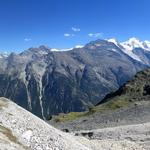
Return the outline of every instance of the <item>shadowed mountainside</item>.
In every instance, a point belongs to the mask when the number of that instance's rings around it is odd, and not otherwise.
[[[107,95],[97,106],[91,108],[90,111],[80,112],[76,113],[74,112],[66,114],[59,114],[58,116],[54,116],[52,120],[49,122],[58,128],[62,129],[66,128],[69,130],[86,130],[97,129],[107,127],[111,127],[123,125],[136,124],[142,123],[149,122],[150,118],[150,108],[149,110],[150,104],[150,68],[145,70],[137,73],[133,79],[129,81],[121,87],[115,92]]]

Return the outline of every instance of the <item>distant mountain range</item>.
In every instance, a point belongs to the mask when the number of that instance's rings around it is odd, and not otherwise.
[[[0,95],[11,99],[18,104],[28,110],[40,117],[46,120],[51,115],[62,112],[79,111],[83,111],[98,103],[109,93],[116,90],[124,83],[135,75],[138,71],[142,70],[150,65],[150,45],[148,41],[142,42],[134,38],[133,38],[126,42],[120,43],[113,39],[105,40],[99,40],[93,41],[80,48],[74,48],[68,51],[61,51],[46,47],[47,46],[41,46],[37,48],[31,48],[19,54],[12,53],[5,57],[0,57]]]
[[[121,48],[121,50],[132,58],[143,63],[144,64],[145,64],[149,65],[150,63],[149,61],[150,55],[149,56],[150,50],[150,41],[141,41],[135,38],[130,38],[128,41],[120,43],[118,42],[114,39],[109,39],[108,41],[113,43],[120,48]]]
[[[10,55],[6,52],[2,52],[4,53],[0,53],[0,59],[5,58],[6,58]]]

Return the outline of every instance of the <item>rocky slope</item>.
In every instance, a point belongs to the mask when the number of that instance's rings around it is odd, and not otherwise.
[[[57,52],[50,48],[43,46],[38,47],[40,48],[31,48],[19,54],[12,53],[8,57],[0,58],[0,95],[11,99],[18,104],[41,118],[46,119],[50,116],[61,112],[65,113],[75,111],[86,111],[89,107],[94,105],[98,103],[109,93],[117,89],[126,81],[132,78],[137,71],[141,70],[149,65],[143,61],[138,60],[124,52],[124,48],[120,43],[119,45],[114,42],[105,40],[98,40],[89,43],[81,48],[76,48],[69,51],[63,51]],[[146,54],[150,54],[150,53],[147,49],[143,50]],[[148,59],[148,55],[141,57]]]
[[[77,139],[83,143],[89,144],[89,142],[86,142],[84,138],[82,141],[81,137],[83,136],[90,140],[91,143],[90,144],[91,147],[96,149],[97,150],[103,149],[106,150],[149,150],[150,148],[150,133],[149,135],[150,127],[150,123],[144,123],[142,124],[130,125],[114,127],[112,128],[107,128],[94,130],[86,131],[80,131],[72,133],[72,134],[77,136]],[[96,146],[98,147],[95,147]]]
[[[3,150],[55,150],[78,150],[76,149],[83,150],[90,150],[90,149],[76,141],[74,137],[70,135],[64,133],[50,126],[46,123],[30,113],[15,104],[9,100],[4,98],[0,98],[0,149]]]
[[[135,77],[120,88],[116,92],[109,94],[95,107],[91,108],[92,109],[88,112],[77,113],[61,114],[58,116],[53,117],[53,119],[49,122],[58,128],[63,129],[67,129],[71,131],[82,130],[89,130],[102,128],[107,127],[113,127],[123,125],[129,125],[142,123],[149,122],[150,118],[150,86],[150,69],[146,69],[146,70],[140,72],[135,75]]]
[[[149,135],[150,123],[131,126],[123,126],[115,128],[109,128],[89,131],[93,134],[92,135],[88,133],[88,131],[82,131],[70,133],[65,133],[54,128],[32,114],[28,112],[14,103],[9,100],[5,98],[0,98],[0,149],[3,150],[78,150],[117,150],[115,149],[124,150],[148,150],[150,147],[149,143],[150,133]],[[90,137],[86,135],[91,135]]]

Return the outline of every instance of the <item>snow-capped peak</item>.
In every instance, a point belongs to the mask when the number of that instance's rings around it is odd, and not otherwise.
[[[83,45],[76,45],[75,48],[83,48],[85,46]]]
[[[144,50],[143,42],[138,39],[134,37],[132,38],[131,38],[128,40],[124,42],[120,43],[125,49],[129,50],[133,50],[135,48],[143,48]]]
[[[4,53],[0,53],[0,58],[7,58],[9,54],[8,52],[2,52]]]
[[[70,48],[62,49],[52,48],[51,51],[69,51],[73,49],[74,48]]]
[[[74,49],[75,48],[81,48],[85,46],[82,45],[76,45],[75,47],[62,49],[52,48],[51,51],[69,51]]]
[[[118,42],[115,38],[110,38],[112,39],[108,39],[107,41],[113,43],[114,43],[117,47],[119,43]]]
[[[140,40],[134,37],[130,38],[127,42],[131,43],[129,44],[133,44],[138,43],[136,44],[140,43]]]
[[[133,50],[136,48],[142,48],[144,50],[150,51],[150,41],[141,41],[138,39],[134,37],[132,38],[131,38],[128,40],[124,42],[120,43],[120,44],[122,47],[122,51],[127,54],[134,59],[138,60],[139,61],[143,62],[142,58],[141,58],[142,56],[137,55]]]

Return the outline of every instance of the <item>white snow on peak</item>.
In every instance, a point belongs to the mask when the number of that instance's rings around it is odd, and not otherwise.
[[[133,59],[141,62],[141,60],[139,56],[133,53],[133,51],[124,47],[124,48],[121,50]]]
[[[124,42],[120,43],[120,44],[122,47],[122,51],[123,51],[127,54],[134,59],[144,63],[146,63],[142,61],[144,60],[141,60],[141,56],[140,56],[136,54],[135,54],[133,50],[136,48],[142,48],[143,50],[150,51],[150,41],[145,40],[147,41],[141,41],[138,39],[134,37],[132,38],[131,38],[128,40]]]
[[[144,49],[149,50],[150,52],[150,41],[147,41],[147,40],[143,42]]]
[[[4,53],[0,53],[0,58],[6,58],[10,55],[9,54],[8,52],[2,52]]]
[[[143,42],[138,39],[134,37],[132,38],[131,38],[128,40],[124,42],[120,43],[125,49],[133,51],[132,50],[135,48],[143,48],[144,50],[144,47]]]
[[[69,51],[73,49],[74,48],[70,48],[62,49],[52,48],[51,51]]]
[[[139,56],[135,54],[132,50],[135,48],[141,48],[145,49],[143,43],[144,42],[142,42],[138,39],[134,37],[132,38],[131,38],[128,40],[124,42],[121,42],[121,43],[116,40],[115,38],[107,39],[107,41],[113,43],[118,47],[126,54],[133,59],[138,61],[142,62],[142,61]],[[146,41],[145,46],[146,47],[150,47],[150,42]],[[113,49],[112,49],[113,51],[115,50]]]
[[[150,52],[150,41],[145,40],[147,41],[141,41],[138,39],[134,37],[133,37],[128,40],[124,42],[119,43],[115,38],[107,39],[108,42],[112,42],[113,43],[117,46],[120,47],[121,46],[125,49],[131,51],[135,48],[141,48],[145,50],[149,50]]]
[[[133,49],[136,48],[143,48],[144,50],[143,42],[142,42],[138,39],[134,37],[132,38],[131,38],[128,40],[124,42],[120,43],[120,44],[122,47],[122,51],[128,55],[132,58],[136,60],[141,62],[142,61],[138,55],[134,54]]]
[[[113,43],[117,46],[119,45],[118,41],[114,38],[110,38],[112,39],[108,39],[107,41]]]
[[[76,45],[75,48],[83,48],[85,46],[83,45]]]
[[[52,47],[51,51],[61,51],[59,49],[53,48]]]
[[[150,51],[150,41],[141,41],[138,39],[134,37],[133,37],[128,40],[124,42],[119,43],[116,39],[112,38],[111,39],[107,39],[108,42],[112,42],[113,43],[117,46],[125,53],[133,59],[134,59],[141,62],[143,61],[139,58],[141,57],[139,56],[136,54],[135,54],[133,50],[136,48],[141,48],[145,50]]]
[[[74,49],[75,48],[81,48],[85,46],[83,45],[76,45],[75,47],[63,49],[52,48],[51,51],[69,51]]]

